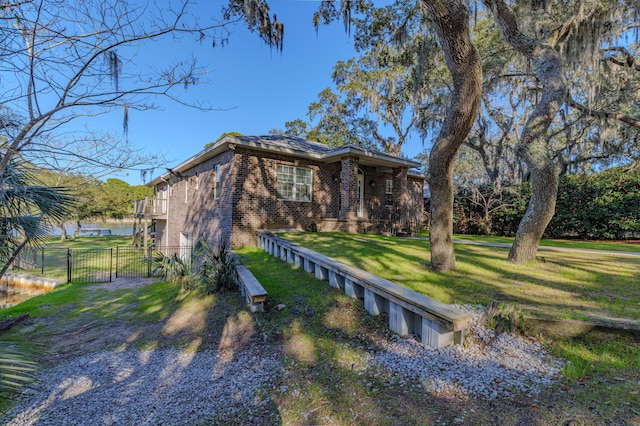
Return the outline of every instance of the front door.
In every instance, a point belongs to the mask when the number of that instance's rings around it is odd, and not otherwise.
[[[362,218],[364,215],[364,211],[363,207],[364,203],[364,174],[362,170],[358,169],[357,182],[357,193],[358,197],[357,216]]]

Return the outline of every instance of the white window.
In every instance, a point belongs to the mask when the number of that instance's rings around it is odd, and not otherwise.
[[[188,202],[189,188],[189,183],[190,179],[188,178],[186,178],[185,181],[185,195],[184,202],[186,203]]]
[[[392,206],[393,204],[393,180],[389,179],[386,179],[385,184],[385,206]]]
[[[198,190],[199,190],[199,176],[196,175],[194,178],[195,182],[195,189]]]
[[[220,165],[216,164],[213,169],[213,198],[217,200],[220,196],[221,181],[220,170]]]
[[[302,168],[284,165],[278,165],[277,188],[277,195],[279,199],[298,201],[311,201],[312,171],[311,169]]]

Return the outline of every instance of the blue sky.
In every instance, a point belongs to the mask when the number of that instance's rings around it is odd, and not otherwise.
[[[345,60],[356,55],[353,45],[353,39],[346,34],[342,22],[320,28],[318,36],[310,20],[319,2],[313,1],[280,0],[271,2],[272,10],[285,25],[284,51],[272,50],[240,24],[236,25],[226,46],[213,48],[209,45],[200,45],[190,40],[156,42],[138,65],[150,65],[158,59],[164,61],[171,56],[177,59],[195,56],[201,66],[209,71],[209,82],[180,92],[180,98],[188,102],[204,101],[219,109],[215,111],[199,111],[162,98],[155,100],[162,109],[149,111],[130,111],[128,136],[131,143],[150,152],[163,152],[168,162],[167,166],[174,166],[200,151],[206,143],[216,140],[224,132],[236,131],[246,135],[263,135],[273,128],[283,128],[286,121],[306,117],[308,105],[316,99],[319,92],[332,84],[330,75],[337,60]],[[101,118],[87,124],[115,133],[122,132],[122,114],[118,113]],[[423,149],[420,137],[415,137],[406,143],[403,153],[412,158]],[[126,173],[113,175],[134,185],[142,183],[139,172],[131,171]],[[219,5],[212,7],[203,5],[198,6],[206,13],[218,12]],[[159,168],[152,173],[154,177],[165,171]]]

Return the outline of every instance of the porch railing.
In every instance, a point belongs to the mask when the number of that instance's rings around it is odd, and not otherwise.
[[[167,211],[167,198],[150,197],[146,197],[143,199],[134,201],[134,217],[157,216],[161,216],[166,215]]]

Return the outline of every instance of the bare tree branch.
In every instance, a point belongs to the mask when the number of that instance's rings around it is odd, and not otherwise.
[[[569,96],[567,99],[567,104],[572,107],[590,116],[600,118],[614,119],[634,127],[640,129],[640,119],[636,118],[620,112],[613,111],[595,110],[587,107],[577,102]]]

